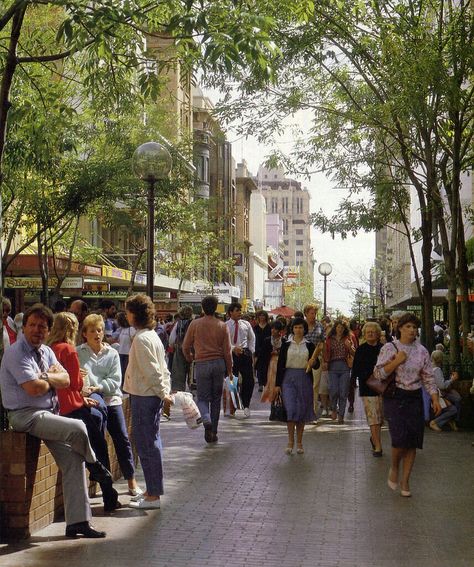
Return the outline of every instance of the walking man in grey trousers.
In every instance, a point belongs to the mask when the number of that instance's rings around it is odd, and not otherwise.
[[[197,388],[197,404],[201,413],[205,430],[204,439],[209,443],[214,443],[218,441],[217,433],[224,379],[226,374],[232,376],[232,359],[230,338],[225,323],[215,318],[217,303],[217,298],[213,296],[205,296],[202,301],[204,316],[191,322],[186,333],[182,346],[183,354],[189,362],[195,361],[194,372]]]

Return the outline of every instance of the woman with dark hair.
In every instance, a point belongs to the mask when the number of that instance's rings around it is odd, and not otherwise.
[[[282,345],[285,340],[282,336],[283,324],[279,321],[273,321],[270,326],[272,335],[264,340],[260,355],[260,362],[262,371],[265,375],[265,386],[261,398],[261,402],[272,402],[275,397],[274,391],[277,371],[277,364],[280,350]]]
[[[411,496],[409,481],[415,458],[417,448],[421,449],[423,445],[424,427],[424,414],[423,409],[422,384],[431,397],[433,410],[436,416],[441,413],[438,392],[434,379],[430,356],[426,348],[420,344],[417,338],[420,321],[413,313],[405,313],[398,319],[397,338],[391,343],[385,344],[381,349],[373,375],[383,380],[395,372],[396,387],[394,397],[384,397],[384,414],[388,421],[392,444],[391,463],[387,483],[392,490],[397,490],[399,484],[400,464],[402,469],[400,484],[400,494],[405,497]]]
[[[126,369],[128,365],[129,354],[134,335],[136,334],[136,329],[129,324],[124,310],[117,313],[117,323],[119,327],[113,336],[118,342],[118,350],[120,361],[122,380],[121,385],[123,385]]]
[[[257,323],[253,328],[255,336],[255,349],[254,356],[255,368],[260,392],[262,391],[266,383],[266,371],[265,364],[262,358],[262,351],[265,339],[269,338],[271,334],[271,328],[269,322],[269,317],[267,312],[263,310],[256,312]]]
[[[278,359],[275,393],[275,397],[281,390],[283,400],[287,415],[288,444],[285,450],[286,454],[291,455],[293,451],[295,428],[297,437],[297,453],[303,455],[304,451],[302,442],[305,423],[312,422],[315,418],[313,407],[313,385],[310,361],[315,349],[315,345],[304,338],[308,330],[306,321],[302,318],[295,318],[292,322],[292,335],[287,342],[282,343]]]
[[[164,347],[155,330],[155,309],[152,301],[147,295],[139,294],[127,299],[125,307],[129,324],[137,329],[129,354],[129,362],[125,378],[125,389],[130,395],[132,415],[132,433],[141,463],[146,484],[146,492],[130,503],[131,507],[142,509],[160,508],[160,497],[163,493],[163,480],[162,447],[159,429],[161,409],[164,401],[172,402],[170,395],[170,374],[166,364]]]
[[[324,351],[324,362],[329,372],[328,376],[330,397],[332,410],[331,417],[334,421],[338,418],[338,424],[343,424],[347,400],[349,393],[351,369],[349,363],[349,359],[354,355],[355,351],[352,341],[350,339],[350,333],[349,328],[345,322],[337,319],[334,323],[327,337]]]

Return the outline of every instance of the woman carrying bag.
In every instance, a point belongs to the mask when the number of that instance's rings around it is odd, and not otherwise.
[[[408,312],[399,318],[395,340],[383,346],[380,352],[375,369],[374,376],[383,381],[395,374],[395,388],[393,397],[384,397],[384,414],[387,419],[392,442],[391,463],[387,483],[394,492],[400,485],[400,495],[406,497],[411,497],[409,481],[416,454],[416,449],[423,449],[424,423],[422,384],[431,397],[433,410],[436,416],[441,413],[438,392],[434,379],[430,356],[425,347],[420,344],[417,338],[420,322],[414,314]],[[399,486],[400,466],[402,470]]]
[[[297,437],[297,454],[303,454],[304,450],[302,442],[305,423],[312,422],[315,418],[313,407],[313,384],[311,367],[317,362],[312,358],[315,350],[314,344],[305,340],[304,336],[307,332],[307,322],[302,318],[294,318],[293,323],[293,336],[281,345],[278,361],[275,392],[276,397],[281,392],[287,415],[288,444],[284,452],[289,455],[293,454],[295,428]]]

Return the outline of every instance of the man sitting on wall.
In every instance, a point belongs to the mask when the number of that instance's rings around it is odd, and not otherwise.
[[[95,530],[89,523],[91,515],[84,464],[86,462],[92,480],[103,482],[110,477],[110,473],[98,462],[89,442],[86,427],[82,421],[71,419],[57,415],[58,409],[55,390],[69,386],[69,375],[58,362],[52,350],[45,343],[53,323],[53,312],[42,304],[36,304],[25,311],[23,322],[23,334],[4,354],[0,370],[0,383],[3,406],[8,410],[9,422],[15,431],[26,432],[44,441],[51,452],[62,473],[63,491],[66,522],[66,537],[74,537],[81,535],[90,538],[105,538],[105,532]]]

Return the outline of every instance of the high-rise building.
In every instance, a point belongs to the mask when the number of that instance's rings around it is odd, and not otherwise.
[[[257,178],[257,184],[265,198],[267,214],[278,214],[282,222],[283,234],[283,254],[285,271],[300,274],[301,278],[314,280],[314,265],[313,250],[311,244],[310,201],[310,195],[307,189],[303,187],[299,181],[286,177],[283,168],[268,169],[260,165]]]

